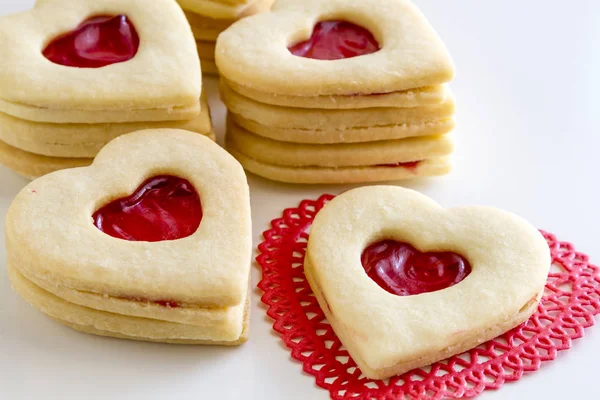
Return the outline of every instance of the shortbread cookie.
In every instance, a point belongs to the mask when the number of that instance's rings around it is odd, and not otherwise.
[[[205,0],[177,0],[183,9],[189,12],[199,14],[216,19],[236,19],[270,10],[274,0],[251,0],[235,1]]]
[[[239,339],[235,341],[216,341],[206,340],[184,339],[152,339],[143,337],[123,335],[118,333],[100,330],[88,325],[87,326],[75,324],[55,319],[57,322],[83,333],[128,340],[162,343],[188,345],[197,345],[220,346],[238,346],[247,342],[249,333],[248,316],[247,319],[244,323],[244,327],[241,335]]]
[[[191,120],[148,122],[119,123],[111,124],[58,124],[33,122],[9,116],[8,114],[0,113],[0,140],[11,146],[27,152],[53,157],[77,157],[88,158],[93,157],[110,141],[123,134],[145,129],[156,129],[167,128],[182,129],[214,137],[207,100],[202,96],[202,111],[199,116]]]
[[[317,96],[390,93],[423,87],[440,85],[451,80],[453,76],[453,65],[445,46],[419,10],[407,0],[278,0],[271,12],[249,17],[233,25],[218,37],[216,52],[216,63],[225,79],[261,92],[292,96]],[[312,41],[315,28],[320,22],[335,23],[342,22],[364,32],[360,38],[374,43],[374,50],[367,53],[349,39],[333,50],[342,53],[349,47],[360,50],[356,54],[348,55],[341,54],[336,61],[324,61],[291,54],[295,47],[308,39]],[[330,30],[327,34],[336,34]]]
[[[113,297],[98,293],[82,291],[49,284],[48,282],[33,275],[29,275],[28,271],[23,270],[21,274],[26,279],[37,286],[70,303],[98,310],[121,315],[173,322],[189,325],[204,326],[208,331],[213,330],[217,332],[227,332],[239,330],[240,324],[243,317],[244,307],[240,305],[229,307],[207,307],[188,306],[184,304],[173,304],[165,302],[159,303],[119,297]],[[9,260],[8,265],[18,264],[18,261]]]
[[[229,121],[226,140],[228,148],[233,148],[258,161],[271,164],[294,167],[341,167],[385,165],[418,161],[446,156],[453,152],[454,145],[451,135],[419,137],[393,140],[360,143],[338,144],[303,144],[282,142],[255,135]]]
[[[39,177],[59,170],[86,166],[92,164],[93,158],[75,158],[53,157],[40,155],[24,151],[8,145],[0,140],[0,164],[8,168],[22,176],[28,179],[34,179]]]
[[[183,10],[190,25],[195,38],[198,40],[215,42],[219,34],[233,24],[238,19],[215,19],[199,14]]]
[[[62,110],[49,108],[24,105],[10,102],[0,99],[0,112],[10,115],[16,118],[37,122],[42,122],[60,124],[72,123],[89,124],[143,122],[173,121],[195,119],[201,112],[201,108],[199,103],[191,106],[179,107],[174,107],[170,109],[142,109],[94,111],[90,110]]]
[[[330,324],[364,375],[373,379],[382,379],[420,367],[472,348],[522,323],[535,311],[542,294],[551,262],[548,246],[542,235],[524,220],[510,213],[486,207],[465,207],[445,210],[432,200],[414,191],[397,187],[374,186],[351,190],[335,198],[318,213],[311,227],[304,267],[309,282]]]
[[[442,104],[408,108],[375,108],[351,110],[328,110],[293,108],[276,106],[260,103],[239,94],[225,86],[221,86],[221,97],[226,106],[232,113],[266,126],[271,126],[279,128],[318,129],[338,130],[351,128],[422,123],[435,120],[451,118],[455,112],[455,104],[453,96],[449,95]]]
[[[213,60],[210,60],[204,59],[202,60],[201,61],[203,74],[210,75],[218,75],[219,72],[216,65]]]
[[[366,142],[384,140],[402,139],[410,137],[443,135],[453,130],[455,126],[453,118],[448,118],[429,122],[359,128],[339,129],[324,129],[320,130],[316,129],[285,128],[271,127],[263,125],[235,114],[229,113],[229,117],[239,126],[251,132],[264,137],[284,142],[325,144]]]
[[[442,85],[412,89],[407,91],[364,95],[359,94],[351,95],[305,96],[281,95],[259,91],[222,78],[221,85],[226,85],[232,90],[248,98],[263,103],[287,107],[321,109],[351,109],[381,107],[415,107],[442,103],[445,99],[446,95],[445,87]]]
[[[201,60],[205,60],[206,59],[210,60],[214,60],[215,42],[207,41],[197,41],[197,44],[198,54]]]
[[[46,156],[21,150],[21,149],[8,145],[0,140],[0,164],[5,166],[26,178],[32,180],[56,171],[66,169],[87,166],[92,163],[93,158],[61,157]],[[214,141],[217,139],[213,131],[205,136]]]
[[[118,0],[45,0],[30,11],[0,18],[0,57],[4,66],[0,71],[0,111],[18,118],[42,122],[65,123],[98,123],[194,119],[200,112],[201,77],[195,41],[182,10],[171,0],[158,0],[150,2],[143,0],[122,1]],[[95,54],[106,55],[104,42],[97,43],[90,53],[80,53],[74,43],[80,35],[85,35],[89,26],[106,30],[108,35],[118,35],[119,44],[110,49],[115,53],[108,62]]]
[[[233,148],[228,147],[228,151],[241,163],[246,170],[259,176],[276,181],[299,184],[345,184],[375,182],[396,181],[441,175],[451,172],[451,162],[449,157],[434,158],[421,161],[391,166],[367,166],[334,168],[330,167],[296,167],[282,166],[258,161]]]
[[[249,315],[249,296],[242,304],[238,326],[234,329],[207,329],[206,327],[182,324],[145,318],[131,317],[102,311],[73,304],[37,286],[19,273],[17,269],[9,265],[8,270],[13,288],[28,302],[44,313],[61,323],[83,332],[106,336],[156,342],[202,344],[235,345],[243,343],[247,340],[247,335]]]
[[[60,171],[34,181],[18,194],[8,212],[5,225],[7,254],[10,263],[25,274],[46,282],[45,287],[57,287],[158,304],[179,304],[189,307],[232,307],[242,303],[247,293],[251,251],[251,230],[248,187],[243,169],[231,156],[209,139],[201,135],[179,130],[149,130],[121,136],[104,147],[90,167]],[[191,229],[187,235],[175,236],[180,240],[140,241],[117,225],[107,225],[105,211],[121,216],[122,211],[110,211],[115,199],[126,202],[126,196],[134,192],[138,195],[154,178],[165,174],[175,180],[184,180],[194,191],[201,213],[195,229],[185,219],[183,228]],[[163,218],[154,216],[157,225],[139,231],[143,236],[179,231],[179,225],[163,225]],[[135,241],[116,239],[115,234],[132,237]],[[95,224],[112,230],[100,231]]]

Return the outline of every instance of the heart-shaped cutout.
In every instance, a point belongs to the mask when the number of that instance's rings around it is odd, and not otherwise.
[[[238,307],[243,312],[248,286],[251,251],[251,232],[249,192],[244,171],[237,161],[209,138],[187,131],[166,129],[142,131],[118,137],[103,148],[90,167],[64,170],[47,175],[31,183],[17,195],[6,218],[6,235],[8,262],[28,279],[61,297],[76,292],[66,300],[86,306],[89,297],[97,293],[108,297],[103,303],[107,311],[123,314],[123,306],[137,316],[143,307],[137,303],[129,307],[124,300],[159,303],[165,301],[190,311],[219,307]],[[99,231],[94,222],[106,232]]]
[[[361,262],[368,276],[387,292],[401,296],[415,295],[444,289],[459,283],[471,273],[471,267],[468,261],[460,255],[452,252],[421,252],[409,244],[392,240],[384,240],[371,245],[364,250],[361,256]]]
[[[534,312],[541,297],[551,262],[547,244],[540,232],[518,216],[499,210],[483,207],[444,208],[420,193],[399,187],[373,186],[348,191],[335,198],[318,213],[311,228],[305,260],[305,273],[324,313],[338,336],[363,373],[369,378],[382,379],[420,367],[472,348],[522,323]],[[392,253],[394,260],[399,261],[408,254],[415,257],[417,248],[424,253],[418,259],[434,257],[435,265],[456,264],[445,272],[432,274],[428,268],[405,273],[418,276],[417,281],[426,281],[426,286],[390,280],[384,291],[377,281],[389,278],[388,254]],[[398,287],[415,295],[401,296],[391,292]],[[362,265],[366,260],[368,265],[382,270],[373,272]],[[389,240],[405,244],[389,246]],[[395,262],[400,271],[403,263]],[[384,268],[376,261],[383,259]]]
[[[220,34],[217,40],[215,58],[220,74],[230,82],[264,93],[288,96],[345,96],[361,94],[382,94],[444,84],[453,78],[453,66],[449,53],[434,30],[416,7],[408,0],[284,0],[278,0],[269,12],[244,18]],[[273,72],[265,74],[265,68]]]
[[[51,41],[43,52],[44,56],[51,61],[60,65],[83,68],[97,68],[130,60],[135,56],[138,50],[140,41],[136,29],[126,15],[118,15],[116,16],[95,16],[84,21],[74,30],[58,37]]]
[[[374,53],[380,49],[379,44],[370,31],[362,27],[347,21],[334,20],[332,21],[322,21],[317,23],[310,38],[308,40],[301,42],[289,47],[290,52],[297,56],[308,58],[323,60],[335,60],[355,57]]]
[[[39,0],[32,10],[0,18],[0,57],[4,65],[0,72],[0,111],[15,117],[33,121],[58,123],[73,122],[71,116],[87,112],[94,121],[96,112],[107,114],[106,120],[112,122],[171,120],[169,112],[177,111],[178,118],[191,119],[199,115],[199,101],[201,93],[201,71],[194,37],[183,12],[176,2],[169,0],[128,0]],[[137,116],[145,111],[144,120]]]
[[[143,183],[129,196],[112,201],[95,212],[93,217],[96,227],[105,233],[113,237],[133,241],[146,241],[151,242],[180,239],[190,236],[197,230],[202,218],[202,208],[200,198],[196,190],[188,180],[169,175],[162,175],[150,178]]]

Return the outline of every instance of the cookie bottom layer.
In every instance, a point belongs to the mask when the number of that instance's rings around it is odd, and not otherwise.
[[[356,143],[328,144],[303,144],[284,142],[265,138],[254,134],[238,126],[232,121],[228,119],[226,142],[228,147],[235,149],[256,160],[265,163],[291,167],[328,167],[333,168],[371,166],[386,166],[441,157],[450,155],[454,148],[452,135],[428,136],[392,140]]]
[[[451,164],[450,157],[440,157],[421,161],[417,166],[412,168],[396,167],[385,167],[373,166],[336,168],[320,167],[288,167],[275,165],[257,161],[233,148],[229,147],[227,149],[242,165],[248,171],[262,177],[276,181],[301,184],[341,184],[374,182],[395,181],[448,174],[451,170]]]
[[[16,292],[32,305],[47,315],[61,323],[83,332],[106,336],[126,339],[169,343],[230,345],[237,345],[247,341],[249,321],[249,291],[246,300],[241,332],[230,338],[221,336],[202,327],[136,317],[125,316],[84,307],[66,301],[44,290],[27,279],[13,267],[8,266],[9,277]]]
[[[62,324],[83,333],[128,340],[132,340],[149,342],[173,344],[196,345],[232,346],[237,346],[243,344],[248,341],[248,323],[246,320],[244,324],[244,329],[239,339],[234,341],[221,341],[190,339],[155,339],[140,337],[129,336],[107,331],[99,330],[91,326],[73,324],[57,318],[52,318]]]
[[[198,54],[201,60],[214,60],[215,58],[215,48],[216,42],[214,41],[196,41],[197,49],[198,50]]]
[[[201,59],[201,66],[203,75],[217,75],[220,73],[219,72],[215,63],[214,60],[206,59]]]
[[[290,129],[291,128],[313,130],[336,130],[387,125],[396,125],[420,123],[437,120],[452,118],[455,113],[455,102],[453,95],[448,95],[443,103],[431,105],[407,108],[384,107],[376,108],[341,109],[318,109],[286,107],[278,106],[262,103],[241,95],[225,85],[220,85],[220,91],[222,100],[230,112],[265,126]]]
[[[192,30],[193,34],[197,41],[210,41],[215,42],[219,34],[233,24],[237,19],[217,19],[211,18],[195,13],[187,11],[184,11]]]
[[[65,287],[36,276],[29,271],[15,267],[24,278],[44,290],[70,303],[97,310],[127,316],[173,322],[181,324],[202,326],[208,329],[215,329],[227,332],[239,329],[239,322],[244,312],[243,304],[229,307],[203,307],[202,305],[169,307],[151,302],[111,296],[93,292],[77,290]],[[18,266],[18,260],[13,260],[9,254],[7,258],[7,265]]]
[[[58,124],[29,121],[16,118],[0,112],[0,139],[9,145],[27,152],[54,157],[85,158],[93,157],[110,141],[123,134],[145,129],[161,129],[166,128],[181,129],[208,135],[212,130],[209,107],[205,95],[201,99],[201,113],[191,120],[119,123],[77,124]]]
[[[0,140],[0,165],[3,165],[28,179],[34,179],[52,172],[64,169],[81,167],[90,165],[94,158],[80,158],[58,157],[46,156],[24,151],[9,145]],[[215,136],[212,132],[206,136],[215,141]]]
[[[411,89],[407,91],[375,94],[363,93],[357,93],[346,95],[316,96],[291,96],[265,92],[246,86],[222,79],[221,84],[246,97],[262,103],[285,107],[316,109],[352,109],[382,107],[390,107],[405,108],[441,104],[445,99],[447,94],[445,86],[441,85]]]
[[[424,356],[420,358],[411,360],[404,360],[394,365],[380,369],[372,369],[361,359],[356,354],[349,339],[353,335],[347,335],[342,324],[339,324],[336,318],[331,312],[323,295],[318,285],[312,276],[310,270],[310,263],[305,263],[305,275],[328,321],[336,333],[363,374],[370,379],[385,379],[396,375],[400,375],[413,369],[426,366],[438,361],[443,360],[454,355],[462,353],[475,347],[504,333],[526,321],[537,309],[538,303],[542,296],[543,292],[539,293],[537,297],[531,300],[520,309],[518,313],[508,320],[501,321],[496,325],[489,328],[483,332],[479,332],[468,340],[458,343],[454,343],[450,344],[441,352]]]
[[[1,141],[0,142],[0,164],[12,170],[25,178],[32,180],[58,170],[87,166],[92,163],[93,158],[66,158],[45,156],[27,152],[11,146]]]
[[[14,117],[30,121],[52,123],[115,123],[159,121],[173,121],[191,119],[196,117],[200,114],[201,108],[200,101],[193,102],[193,104],[150,109],[133,109],[93,110],[59,109],[44,108],[31,105],[16,103],[0,98],[0,112],[8,114]]]
[[[229,4],[218,1],[210,0],[177,0],[181,7],[188,13],[194,13],[208,18],[229,20],[233,19],[237,19],[269,10],[274,2],[274,0],[250,0],[235,4]]]
[[[409,138],[410,137],[443,135],[455,129],[455,120],[450,118],[418,123],[395,125],[390,125],[343,129],[338,130],[289,128],[279,128],[266,126],[234,114],[229,113],[230,118],[239,126],[254,134],[268,138],[285,142],[313,144],[328,144],[355,143]]]

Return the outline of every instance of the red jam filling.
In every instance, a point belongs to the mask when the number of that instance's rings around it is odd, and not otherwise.
[[[180,307],[179,303],[172,301],[160,300],[156,300],[158,301],[154,301],[154,303],[160,306],[166,307],[169,308],[178,308]]]
[[[378,164],[375,166],[382,167],[389,167],[393,168],[400,167],[405,168],[413,172],[416,170],[419,165],[420,165],[421,161],[414,161],[412,162],[401,162],[390,164]]]
[[[369,277],[385,290],[390,293],[401,296],[408,296],[437,291],[450,287],[462,281],[471,273],[471,267],[468,261],[460,255],[452,252],[421,252],[408,243],[391,240],[384,240],[371,245],[364,250],[361,257],[362,264]]]
[[[317,23],[310,39],[296,44],[288,48],[291,53],[297,56],[321,60],[335,60],[349,58],[373,53],[378,51],[380,48],[379,44],[370,31],[353,23],[345,21],[333,20],[335,21],[324,21]]]
[[[198,229],[203,215],[201,203],[198,193],[190,182],[184,179],[169,175],[161,175],[148,179],[143,183],[129,196],[113,201],[96,211],[93,215],[94,224],[101,231],[113,237],[131,241],[139,241],[154,242],[180,239],[190,236]]]
[[[89,18],[72,31],[56,38],[43,50],[43,54],[46,58],[54,63],[70,67],[89,68],[98,68],[113,64],[127,61],[133,58],[138,51],[140,40],[135,28],[125,15],[116,16],[97,16]]]

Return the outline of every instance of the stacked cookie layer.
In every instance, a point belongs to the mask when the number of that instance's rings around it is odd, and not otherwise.
[[[339,103],[327,98],[322,99],[322,104],[329,108],[313,108],[289,107],[258,102],[235,91],[222,79],[221,90],[222,98],[229,110],[227,133],[227,148],[249,171],[273,180],[295,183],[344,183],[407,179],[415,177],[445,174],[450,170],[449,156],[453,150],[453,141],[448,133],[453,129],[454,99],[443,87],[425,89],[428,93],[422,93],[418,90],[391,94],[398,97],[397,101],[392,101],[385,107],[369,107],[374,103],[381,103],[380,99],[364,97],[364,108],[354,108],[344,109],[344,100],[360,103],[359,96],[341,98]],[[306,102],[314,107],[318,100],[300,99],[298,103]],[[398,108],[398,104],[414,106]]]
[[[128,112],[124,110],[124,115],[128,114],[134,121],[124,122],[110,122],[110,117],[102,117],[100,113],[91,112],[85,117],[78,118],[74,113],[58,119],[63,122],[36,121],[17,117],[8,113],[11,109],[10,105],[0,100],[0,163],[28,178],[32,179],[57,170],[89,165],[100,149],[111,140],[121,135],[141,129],[156,128],[177,128],[196,132],[214,139],[208,104],[203,96],[200,103],[182,113],[174,110],[171,114],[165,109],[162,113],[158,110],[152,110],[147,113],[140,111],[140,118],[157,118],[159,121],[136,121],[134,115],[139,112],[132,110]],[[83,123],[78,121],[84,120],[89,121],[94,113],[96,123]],[[51,117],[41,116],[40,119],[54,119]],[[169,118],[184,118],[171,120]]]
[[[248,187],[243,169],[229,154],[208,138],[182,130],[148,130],[122,136],[109,143],[98,155],[90,167],[58,171],[35,180],[22,190],[12,203],[6,218],[6,244],[9,275],[14,289],[32,305],[59,322],[83,332],[128,339],[175,343],[235,345],[245,342],[248,336],[251,245],[251,225]],[[186,232],[190,211],[194,211],[195,228]]]
[[[214,59],[215,45],[216,40],[219,34],[239,19],[251,15],[263,12],[268,10],[275,0],[177,0],[184,10],[196,39],[197,47],[202,66],[202,70],[204,74],[218,74]]]
[[[208,136],[213,136],[207,101],[201,97],[202,87],[200,68],[194,39],[184,14],[177,4],[169,0],[120,2],[112,0],[39,0],[33,10],[0,18],[0,58],[4,61],[0,73],[0,163],[31,179],[59,169],[87,165],[104,145],[117,136],[140,129],[169,127],[184,129]],[[76,44],[84,39],[91,49],[83,53]],[[90,28],[100,34],[89,35]]]
[[[408,1],[363,2],[356,0],[281,0],[274,5],[272,12],[246,18],[222,33],[217,41],[216,60],[221,76],[221,97],[228,109],[227,148],[249,171],[274,180],[296,183],[343,183],[394,180],[443,174],[449,171],[453,142],[448,134],[454,127],[455,102],[446,85],[453,77],[453,65],[445,47],[419,11]],[[350,9],[353,21],[322,21],[312,25],[323,15],[343,14]]]

